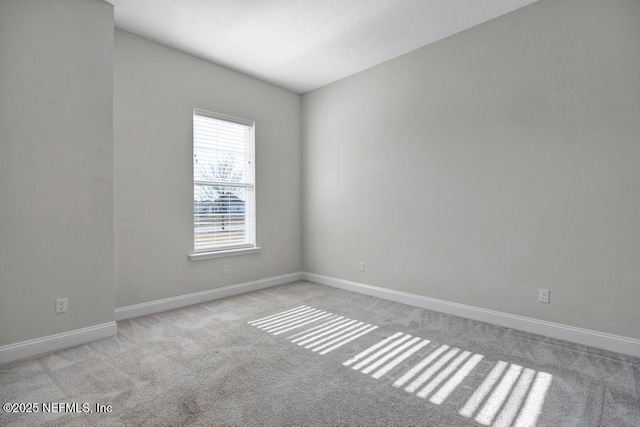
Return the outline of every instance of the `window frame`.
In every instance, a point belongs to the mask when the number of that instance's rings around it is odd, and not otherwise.
[[[192,252],[188,254],[191,261],[197,260],[241,255],[260,252],[261,248],[257,246],[256,222],[257,216],[255,200],[256,189],[255,158],[255,137],[256,125],[254,121],[218,113],[198,108],[193,108],[192,115],[191,161],[192,193],[192,235],[193,239]],[[251,130],[250,138],[244,143],[251,145],[245,147],[245,152],[249,153],[250,166],[248,168],[248,176],[240,183],[217,181],[204,181],[196,180],[195,167],[195,155],[196,151],[195,128],[197,116],[248,126]],[[197,185],[216,185],[222,187],[234,187],[251,189],[246,197],[244,208],[245,216],[244,232],[249,233],[252,238],[250,242],[239,244],[229,244],[224,246],[203,248],[196,251],[196,200],[195,193]],[[248,219],[251,215],[253,220]]]

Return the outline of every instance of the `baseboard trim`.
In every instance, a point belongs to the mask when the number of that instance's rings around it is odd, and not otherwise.
[[[302,279],[321,284],[409,305],[454,315],[553,338],[602,349],[640,358],[640,340],[576,327],[535,319],[446,301],[360,283],[306,272],[302,272]]]
[[[303,276],[301,272],[292,273],[229,286],[188,294],[122,307],[115,309],[115,320],[119,321],[191,305],[199,303],[236,295],[301,280]]]
[[[113,321],[110,322],[57,334],[7,345],[0,347],[0,364],[34,356],[61,349],[79,345],[96,340],[113,336],[117,334],[117,324]]]

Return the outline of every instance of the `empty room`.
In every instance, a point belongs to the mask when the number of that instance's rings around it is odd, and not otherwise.
[[[0,0],[0,426],[148,425],[157,426],[640,426],[640,0]]]

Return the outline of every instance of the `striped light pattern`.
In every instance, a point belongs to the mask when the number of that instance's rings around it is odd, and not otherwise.
[[[374,325],[303,305],[298,307],[248,322],[248,324],[275,335],[294,332],[286,338],[297,345],[322,355],[326,354],[348,343],[353,341],[378,328]]]
[[[393,386],[438,405],[443,404],[464,382],[483,359],[483,355],[444,345],[433,344],[425,354],[419,354],[431,341],[399,332],[396,332],[347,360],[342,364],[376,379],[381,378],[393,371],[397,370]],[[552,382],[552,375],[502,361],[498,361],[482,382],[468,398],[458,414],[467,418],[472,418],[481,425],[506,426],[535,426],[540,415],[546,394]],[[402,363],[417,355],[419,359],[409,363]],[[465,393],[466,386],[460,393]]]
[[[394,371],[393,386],[437,405],[444,404],[453,393],[469,394],[458,413],[462,417],[469,418],[481,425],[523,427],[536,425],[553,378],[551,374],[502,361],[496,362],[474,391],[469,385],[461,386],[483,359],[483,355],[447,345],[432,343],[428,340],[401,332],[397,332],[372,345],[343,362],[345,366],[379,380]],[[303,305],[298,307],[248,322],[251,325],[275,335],[293,331],[287,339],[292,343],[321,354],[326,354],[378,328],[374,325]]]

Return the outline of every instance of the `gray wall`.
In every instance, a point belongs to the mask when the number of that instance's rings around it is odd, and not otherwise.
[[[640,339],[640,196],[640,24],[640,1],[544,0],[303,96],[304,271],[346,279],[441,299]],[[551,289],[551,305],[537,303],[537,288]],[[366,273],[358,273],[358,261],[366,261]]]
[[[114,69],[114,197],[116,306],[120,307],[299,271],[302,265],[301,250],[301,96],[179,52],[120,30],[116,30]],[[257,244],[262,247],[262,253],[226,258],[190,262],[187,256],[193,249],[192,124],[192,111],[194,107],[256,121],[256,162]],[[229,275],[222,276],[222,263],[230,266]]]
[[[0,5],[0,346],[8,344],[108,322],[114,320],[113,265],[112,145],[113,107],[112,83],[113,33],[113,7],[106,2],[94,0],[41,0],[9,1],[1,0]],[[54,299],[68,297],[69,313],[56,315]]]
[[[0,346],[111,321],[117,307],[288,273],[304,270],[437,298],[633,337],[640,338],[640,284],[640,201],[637,196],[640,123],[640,1],[545,0],[304,96],[291,93],[118,30],[113,48],[113,8],[102,0],[0,1]],[[219,260],[187,261],[192,245],[191,114],[193,106],[256,121],[258,241],[263,253]],[[69,313],[54,315],[54,298],[69,297]],[[552,305],[536,302],[539,286],[552,289]],[[220,274],[223,262],[231,266],[228,277]],[[367,262],[367,272],[358,273],[358,261]],[[301,147],[301,110],[304,114]]]

